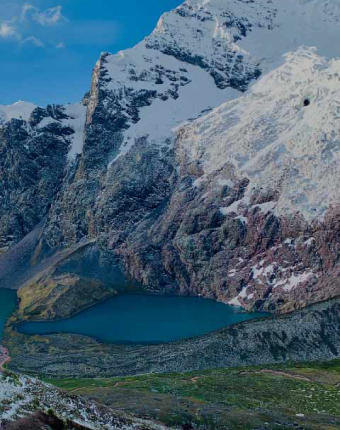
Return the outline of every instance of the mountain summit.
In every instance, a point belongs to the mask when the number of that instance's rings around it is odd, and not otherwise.
[[[103,53],[95,67],[90,91],[78,105],[35,107],[28,117],[1,113],[0,145],[1,203],[0,243],[4,261],[26,259],[28,272],[6,277],[17,286],[56,263],[62,254],[67,262],[56,273],[80,272],[86,265],[88,277],[109,280],[112,267],[118,265],[128,278],[137,281],[153,292],[200,295],[248,308],[284,312],[339,295],[339,193],[338,189],[340,140],[338,131],[340,70],[338,41],[340,34],[340,2],[336,0],[188,0],[176,9],[163,15],[153,33],[135,47],[114,55]],[[12,112],[7,106],[1,112]]]

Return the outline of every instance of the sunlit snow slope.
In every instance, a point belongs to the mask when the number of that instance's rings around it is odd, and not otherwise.
[[[114,97],[123,100],[114,108],[126,118],[128,130],[118,153],[113,152],[111,161],[124,154],[132,147],[136,139],[146,136],[151,140],[162,144],[171,134],[171,129],[182,121],[197,117],[203,112],[237,96],[237,92],[244,92],[255,79],[283,63],[283,54],[296,50],[303,45],[317,47],[319,55],[331,58],[339,54],[339,48],[334,41],[340,38],[340,6],[337,0],[324,1],[318,0],[259,0],[253,1],[231,0],[189,0],[174,10],[162,16],[155,31],[136,47],[113,56],[106,56],[102,67],[105,71],[106,78],[102,85]],[[133,94],[141,90],[148,101],[139,104],[138,115],[132,115],[135,105]]]
[[[340,60],[326,60],[318,56],[313,49],[301,49],[294,53],[286,54],[284,65],[267,74],[254,85],[247,95],[225,104],[183,129],[181,144],[191,160],[200,161],[206,175],[221,170],[227,162],[231,164],[230,173],[231,177],[246,177],[250,180],[245,197],[227,211],[238,214],[237,208],[254,194],[260,192],[267,193],[271,192],[274,198],[271,207],[276,215],[287,215],[300,212],[307,220],[321,219],[330,206],[336,206],[340,201],[340,189],[338,185],[340,181]]]

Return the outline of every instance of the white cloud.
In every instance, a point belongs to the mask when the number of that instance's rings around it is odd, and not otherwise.
[[[53,26],[59,23],[63,22],[67,22],[67,20],[62,14],[62,6],[57,6],[41,11],[33,5],[29,4],[25,4],[22,9],[21,20],[23,21],[29,18],[40,25],[45,26]]]
[[[62,49],[66,47],[65,46],[64,42],[59,42],[61,43],[56,44],[56,46],[54,46],[58,49]]]
[[[0,23],[0,37],[3,38],[13,38],[20,39],[21,37],[16,28],[16,27],[9,23],[5,22],[4,23]]]

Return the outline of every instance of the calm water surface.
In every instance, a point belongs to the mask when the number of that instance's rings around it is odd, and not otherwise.
[[[16,307],[17,301],[17,293],[15,290],[3,289],[0,288],[0,343],[2,339],[3,330],[5,326],[7,320],[14,311]]]
[[[267,315],[262,313],[245,313],[239,309],[210,300],[188,297],[173,297],[138,295],[120,295],[90,308],[69,319],[52,322],[27,322],[20,325],[18,329],[21,333],[30,334],[73,333],[92,336],[103,342],[112,343],[160,343],[189,338],[211,332],[235,323]]]

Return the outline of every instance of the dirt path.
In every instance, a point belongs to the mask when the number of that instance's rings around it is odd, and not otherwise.
[[[9,355],[9,353],[8,349],[0,345],[0,371],[4,368],[5,364],[7,364],[11,359]]]
[[[287,372],[281,371],[277,371],[269,369],[261,369],[263,370],[250,372],[244,371],[246,372],[241,372],[240,375],[245,374],[259,374],[263,373],[281,376],[293,379],[300,380],[308,382],[313,382],[313,380],[305,376],[294,373]]]

